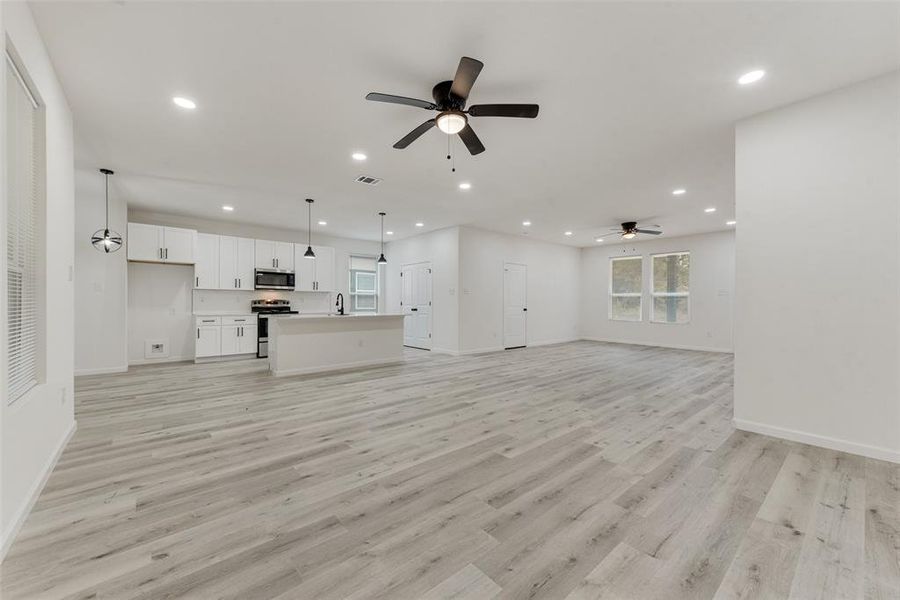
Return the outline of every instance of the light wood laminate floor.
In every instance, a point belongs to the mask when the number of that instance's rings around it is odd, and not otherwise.
[[[260,361],[133,368],[128,374],[79,378],[76,384],[77,430],[2,567],[2,598],[436,599],[441,598],[661,599],[692,598],[900,598],[900,466],[738,431],[732,429],[732,359],[731,355],[585,342],[458,358],[409,350],[406,364],[355,372],[273,379]]]

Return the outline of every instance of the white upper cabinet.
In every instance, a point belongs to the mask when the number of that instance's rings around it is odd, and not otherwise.
[[[261,240],[257,239],[255,242],[255,268],[262,269],[275,269],[275,241]]]
[[[219,276],[220,256],[220,236],[211,234],[199,233],[197,237],[197,255],[195,265],[195,289],[218,289],[220,280]]]
[[[306,248],[298,243],[295,247],[295,259],[296,269],[295,290],[300,291],[316,291],[329,292],[334,290],[335,278],[335,251],[333,247],[317,246],[312,246],[316,257],[312,259],[304,257]]]
[[[296,266],[295,273],[295,290],[300,291],[314,291],[316,272],[315,268],[316,264],[315,259],[308,259],[303,256],[306,248],[297,243],[295,246],[295,262]]]
[[[329,292],[334,291],[335,285],[335,251],[333,247],[318,246],[314,246],[316,269],[316,291],[324,291]]]
[[[294,244],[287,242],[275,242],[275,250],[276,268],[283,270],[294,270],[295,266],[294,257]]]
[[[218,272],[220,289],[231,289],[250,290],[254,289],[255,241],[251,239],[228,236],[219,236],[219,251],[220,259]]]
[[[237,250],[236,273],[238,280],[238,289],[245,290],[253,290],[255,277],[255,240],[248,238],[237,238]]]
[[[154,225],[150,225],[134,223],[128,223],[127,242],[127,260],[158,262],[162,262],[162,255],[163,239],[162,228]]]
[[[195,230],[134,223],[128,223],[127,258],[134,261],[188,264],[195,264],[197,234]]]
[[[168,227],[163,227],[164,255],[164,260],[170,263],[193,264],[195,263],[197,236],[196,230]]]
[[[267,240],[255,240],[255,264],[256,268],[263,269],[294,270],[294,244],[287,242],[279,242]]]

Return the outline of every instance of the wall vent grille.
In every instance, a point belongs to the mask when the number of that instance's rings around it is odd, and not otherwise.
[[[361,175],[356,178],[356,182],[361,183],[367,185],[375,186],[382,182],[382,179],[376,177],[364,175]]]

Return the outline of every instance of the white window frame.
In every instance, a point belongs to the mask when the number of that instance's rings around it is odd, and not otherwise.
[[[649,321],[653,323],[668,325],[685,325],[691,323],[691,304],[690,293],[691,277],[690,273],[692,264],[692,258],[690,262],[688,280],[688,292],[656,292],[654,288],[655,276],[654,277],[655,262],[655,258],[684,255],[691,257],[690,251],[677,251],[673,252],[650,254],[651,271],[650,269],[650,288],[651,300]],[[664,298],[675,297],[682,297],[687,298],[687,319],[682,322],[672,322],[665,320],[654,319],[654,315],[655,299],[658,297]]]
[[[608,320],[627,322],[642,322],[643,318],[643,291],[644,283],[643,260],[643,255],[632,255],[628,256],[620,256],[610,257],[609,262],[608,303]],[[613,265],[615,261],[621,261],[623,260],[638,260],[641,264],[641,288],[639,292],[617,293],[613,293]],[[613,316],[613,299],[619,297],[637,297],[639,300],[639,305],[638,318],[632,319]]]
[[[374,288],[374,292],[361,292],[351,290],[358,290],[357,281],[348,281],[348,296],[350,303],[349,313],[362,313],[366,314],[379,312],[379,308],[380,296],[379,292],[380,286],[380,265],[376,263],[374,271],[370,271],[352,268],[352,259],[355,258],[376,260],[375,257],[353,253],[350,257],[350,268],[348,270],[348,279],[358,275],[362,272],[367,273],[374,273],[375,277]],[[371,309],[358,309],[356,305],[356,298],[359,296],[366,296],[374,298],[374,307]]]
[[[44,293],[45,287],[44,224],[46,207],[45,184],[45,145],[44,106],[14,49],[8,44],[4,51],[5,61],[33,108],[31,160],[33,183],[30,212],[33,222],[30,233],[30,247],[16,247],[13,263],[9,254],[9,231],[2,232],[5,242],[3,251],[7,253],[4,289],[4,295],[9,293],[9,275],[16,270],[21,276],[20,286],[30,286],[27,292],[31,299],[30,311],[33,322],[18,326],[19,331],[26,330],[25,337],[19,334],[20,354],[14,358],[13,348],[10,305],[3,317],[3,333],[6,337],[8,346],[6,360],[2,373],[8,394],[7,405],[25,401],[31,396],[30,392],[45,382],[45,320]],[[15,261],[21,263],[21,253],[25,254],[26,270],[16,269]],[[2,144],[7,145],[12,125],[8,123]],[[8,198],[3,211],[10,211],[12,199]],[[11,157],[5,155],[5,168],[9,169]],[[12,226],[10,221],[5,224],[5,228]],[[24,320],[20,313],[19,322]],[[8,77],[5,70],[3,77]]]

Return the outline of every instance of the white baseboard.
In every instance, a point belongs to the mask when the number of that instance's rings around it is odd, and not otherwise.
[[[403,363],[405,359],[401,358],[377,359],[342,364],[331,367],[310,367],[293,369],[277,370],[272,370],[271,373],[277,377],[341,371],[366,367],[382,366]]]
[[[611,343],[657,347],[686,350],[733,354],[733,349],[699,346],[675,344],[653,343],[594,337],[585,336],[580,338],[581,340],[598,342]]]
[[[88,369],[77,369],[73,372],[75,376],[82,376],[106,374],[121,373],[127,372],[128,368],[128,364],[123,366]]]
[[[179,356],[162,358],[152,359],[141,359],[129,360],[129,366],[136,366],[154,364],[159,364],[179,362],[194,362],[194,355],[189,356]]]
[[[900,451],[893,450],[805,432],[734,418],[733,423],[737,429],[812,445],[886,461],[900,463]]]
[[[0,563],[4,559],[7,553],[32,509],[63,451],[74,434],[78,424],[74,420],[71,426],[60,442],[57,447],[44,466],[42,475],[34,483],[29,491],[27,501],[16,512],[10,523],[9,529],[0,535]]]

